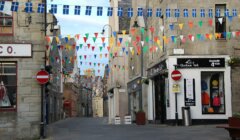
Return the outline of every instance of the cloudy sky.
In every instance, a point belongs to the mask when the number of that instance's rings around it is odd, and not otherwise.
[[[104,56],[105,53],[109,53],[108,52],[106,47],[102,49],[101,53],[99,49],[95,49],[93,53],[91,48],[89,49],[85,47],[84,46],[88,46],[84,43],[83,38],[87,32],[88,34],[89,32],[89,38],[87,43],[91,43],[91,46],[96,46],[95,48],[99,48],[97,46],[103,46],[102,43],[101,38],[96,39],[98,40],[94,44],[92,37],[94,37],[94,33],[99,33],[98,37],[102,37],[100,34],[102,31],[104,25],[109,23],[108,22],[108,18],[106,15],[107,10],[106,10],[109,5],[109,0],[48,0],[48,8],[50,8],[52,3],[53,4],[57,4],[58,8],[56,16],[59,22],[57,23],[62,26],[61,27],[61,32],[63,37],[66,36],[71,35],[71,37],[75,37],[73,36],[80,33],[80,38],[77,45],[83,44],[84,45],[83,48],[78,50],[78,57],[79,66],[81,70],[81,74],[83,74],[83,71],[88,68],[94,68],[96,71],[96,75],[101,75],[102,77],[104,71],[103,67],[93,66],[93,63],[97,63],[106,64],[108,63],[108,59]],[[63,15],[62,13],[63,9],[63,5],[69,5],[70,12],[69,15]],[[79,15],[74,15],[74,6],[77,5],[81,6],[81,14]],[[85,14],[86,6],[93,6],[91,16],[86,16]],[[102,6],[103,8],[103,16],[96,16],[97,11],[96,13],[97,6]],[[103,55],[102,59],[98,58],[96,60],[93,56],[97,54],[99,57],[99,54],[103,54]],[[81,55],[87,55],[88,57],[87,59],[84,59],[84,57],[80,60],[79,56]],[[91,66],[89,66],[89,62],[93,62]],[[98,73],[98,69],[101,69],[101,73]],[[80,61],[82,61],[82,65],[80,65]],[[105,34],[104,37],[107,37],[107,34]],[[91,54],[91,58],[89,58],[89,54],[90,56]]]

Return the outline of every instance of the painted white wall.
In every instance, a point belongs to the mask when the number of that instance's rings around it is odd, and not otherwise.
[[[184,99],[184,78],[187,79],[195,79],[195,88],[196,106],[191,106],[191,115],[192,119],[226,119],[230,116],[232,115],[231,96],[231,89],[230,68],[226,63],[226,68],[208,68],[182,69],[178,69],[182,74],[182,78],[176,83],[179,83],[181,87],[181,93],[178,94],[178,113],[179,119],[182,119],[182,114],[181,107],[185,106]],[[225,105],[226,111],[225,109],[225,114],[202,114],[201,93],[201,72],[204,71],[213,71],[224,72],[224,79]],[[167,110],[167,119],[175,119],[175,93],[172,92],[172,87],[176,82],[171,79],[171,73],[174,69],[174,65],[175,65],[177,61],[177,57],[180,58],[195,58],[192,56],[171,56],[170,55],[168,63],[169,62],[168,66],[169,70],[169,86],[170,102],[170,106]],[[217,55],[219,56],[197,56],[197,58],[208,58],[225,57],[227,61],[230,57],[225,55],[221,56]]]

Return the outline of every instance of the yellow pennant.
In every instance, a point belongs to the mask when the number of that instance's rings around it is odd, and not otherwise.
[[[212,40],[213,35],[211,34],[209,34],[209,39]]]
[[[126,34],[126,30],[122,30],[122,34],[125,35]]]
[[[68,39],[69,41],[71,37],[70,35],[67,35]]]
[[[101,57],[99,58],[102,58],[102,54],[98,55]]]
[[[111,37],[109,41],[111,47],[112,46],[113,46],[114,41],[114,37]]]
[[[132,55],[134,55],[134,50],[131,51]]]
[[[56,41],[58,45],[59,42],[59,37],[56,37]]]
[[[182,23],[180,24],[179,25],[180,30],[184,29],[183,28],[183,25],[185,24]]]
[[[159,40],[157,40],[157,44],[160,45],[161,41]]]

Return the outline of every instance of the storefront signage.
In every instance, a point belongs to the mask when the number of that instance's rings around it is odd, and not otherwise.
[[[166,62],[164,61],[160,63],[147,70],[147,77],[152,77],[159,74],[164,73],[167,68],[166,67]]]
[[[32,57],[32,45],[30,44],[0,44],[0,57]]]
[[[178,58],[177,61],[177,67],[180,68],[201,68],[203,67],[208,68],[212,67],[210,68],[220,68],[225,67],[225,58]]]
[[[195,92],[195,79],[184,79],[184,90],[185,102],[185,106],[194,106],[196,105]]]

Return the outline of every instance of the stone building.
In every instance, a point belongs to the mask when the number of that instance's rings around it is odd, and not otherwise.
[[[143,22],[145,26],[134,28],[137,32],[132,40],[136,41],[138,35],[144,43],[142,47],[143,56],[142,75],[141,72],[141,55],[135,54],[129,57],[129,66],[135,69],[129,69],[130,82],[127,90],[140,96],[137,100],[139,107],[143,109],[146,113],[147,121],[158,123],[166,123],[176,121],[176,111],[178,115],[178,119],[182,120],[182,107],[189,106],[191,111],[192,118],[194,123],[201,122],[220,121],[224,121],[235,112],[239,111],[239,102],[240,98],[238,93],[239,89],[238,83],[239,75],[238,71],[239,67],[230,67],[228,63],[231,57],[239,57],[239,46],[238,48],[239,33],[238,16],[236,12],[240,3],[235,1],[220,0],[210,1],[183,1],[177,0],[173,1],[143,0],[140,2],[132,1],[133,7],[135,12],[133,17],[137,17],[137,12],[141,6],[144,12],[144,16],[141,21],[136,18],[132,18],[131,24],[136,23]],[[176,70],[180,71],[182,76],[180,80],[176,81],[172,80],[172,72]],[[221,102],[218,106],[214,105],[214,101],[217,97]],[[152,17],[145,18],[152,11]],[[142,95],[133,90],[139,90]],[[148,80],[147,84],[141,83]],[[175,100],[177,95],[177,103]]]
[[[41,111],[41,87],[34,77],[39,70],[45,66],[45,25],[44,27],[45,19],[45,14],[35,12],[33,13],[27,13],[24,11],[26,1],[19,0],[19,7],[17,12],[11,12],[9,6],[13,3],[10,1],[5,1],[5,6],[3,10],[0,10],[0,47],[1,51],[0,55],[1,87],[1,91],[0,120],[0,131],[1,139],[28,139],[39,138],[40,133]],[[33,6],[37,7],[36,3],[43,3],[39,0],[35,0]]]
[[[128,49],[126,45],[123,43],[128,40],[129,28],[130,20],[127,16],[127,12],[124,12],[123,16],[119,17],[115,14],[113,14],[113,16],[109,18],[109,22],[108,29],[110,38],[109,43],[109,44],[111,48],[109,52],[110,56],[109,61],[109,69],[110,69],[107,88],[108,86],[108,95],[109,119],[109,123],[113,123],[115,116],[119,116],[123,119],[126,114],[128,114],[128,103],[127,84],[126,84],[128,80],[128,58],[127,60]],[[130,7],[132,3],[128,1],[130,0],[112,0],[109,4],[113,7]],[[116,36],[113,36],[114,31],[116,34]]]

